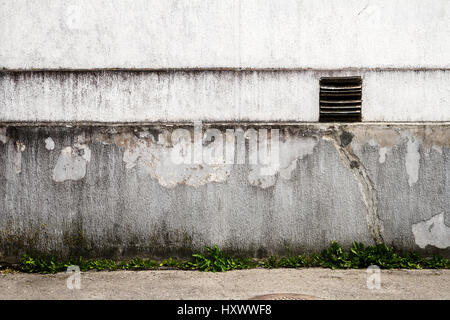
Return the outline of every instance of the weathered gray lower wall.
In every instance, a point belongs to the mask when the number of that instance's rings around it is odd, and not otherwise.
[[[26,252],[43,254],[78,255],[89,257],[125,257],[135,255],[158,256],[172,254],[187,254],[213,244],[236,253],[255,255],[292,252],[313,252],[328,246],[332,239],[349,246],[354,240],[370,244],[383,241],[398,248],[427,254],[436,253],[450,256],[450,124],[396,125],[353,124],[349,125],[308,124],[271,126],[280,129],[280,167],[273,175],[260,176],[257,166],[246,164],[222,165],[176,165],[169,161],[169,154],[174,142],[169,139],[172,126],[114,127],[57,127],[9,126],[0,128],[0,260],[13,260]],[[249,129],[243,124],[231,124],[218,129],[236,128]],[[256,130],[264,126],[252,125]]]

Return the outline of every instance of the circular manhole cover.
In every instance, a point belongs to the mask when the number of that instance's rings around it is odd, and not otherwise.
[[[272,294],[269,294],[257,296],[251,298],[248,300],[322,300],[321,298],[313,296],[301,294],[291,293],[276,293]]]

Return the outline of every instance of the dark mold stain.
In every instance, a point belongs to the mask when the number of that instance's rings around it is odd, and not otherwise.
[[[355,168],[359,168],[359,163],[356,161],[351,161],[350,163],[350,167],[351,169]]]
[[[340,143],[342,147],[345,147],[351,143],[354,136],[353,134],[347,131],[343,131],[340,135]]]

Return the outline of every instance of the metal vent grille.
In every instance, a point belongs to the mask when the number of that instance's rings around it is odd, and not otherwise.
[[[330,77],[328,78],[321,78],[320,83],[320,116],[319,121],[324,122],[341,121],[345,122],[356,121],[361,121],[362,86],[362,82],[361,77]]]

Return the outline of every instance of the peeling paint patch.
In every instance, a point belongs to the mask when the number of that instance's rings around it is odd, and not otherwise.
[[[434,246],[438,248],[444,249],[450,246],[450,227],[446,226],[444,222],[444,213],[441,213],[432,217],[431,219],[417,223],[412,225],[412,230],[416,243],[420,248],[424,248],[428,245]]]
[[[52,138],[50,137],[49,137],[45,139],[45,146],[47,150],[53,150],[55,146],[55,144]]]
[[[420,164],[419,142],[413,137],[409,137],[407,144],[407,151],[405,157],[405,163],[406,169],[408,176],[408,182],[410,186],[411,186],[418,181]]]
[[[4,127],[0,127],[0,141],[4,144],[6,144],[8,142],[9,138],[7,135],[6,130],[8,128]]]
[[[68,180],[79,180],[85,177],[86,171],[87,162],[90,162],[91,152],[88,146],[84,144],[77,143],[72,147],[69,146],[62,149],[56,165],[53,171],[53,180],[57,182],[62,182]]]
[[[419,137],[423,140],[423,147],[427,149],[427,150],[435,148],[442,149],[442,147],[450,148],[450,130],[445,126],[428,126],[424,129],[412,128],[409,130],[414,136]]]
[[[279,168],[269,175],[261,174],[261,169],[267,166],[258,164],[250,166],[250,171],[248,176],[248,180],[250,184],[264,189],[275,185],[278,173],[280,178],[287,180],[291,179],[293,172],[297,166],[297,162],[306,156],[313,153],[314,147],[318,144],[318,139],[314,137],[289,137],[279,144],[279,154],[283,156],[279,158]]]
[[[90,162],[91,158],[91,151],[87,144],[80,144],[78,143],[74,145],[74,149],[77,150],[78,155],[82,157],[86,162]]]
[[[26,146],[20,141],[16,141],[16,148],[17,152],[21,152],[25,151]]]
[[[388,149],[385,147],[381,147],[379,150],[379,162],[380,164],[385,163],[386,157],[386,153],[387,155]]]
[[[260,172],[261,167],[256,165],[251,168],[248,176],[248,180],[251,185],[265,189],[275,185],[275,184],[277,180],[275,175],[261,175]]]
[[[348,128],[351,132],[355,134],[354,138],[350,146],[355,154],[361,155],[365,152],[361,148],[366,144],[377,149],[378,149],[378,162],[381,164],[385,163],[387,154],[391,151],[393,146],[400,141],[400,135],[396,132],[390,129],[386,128],[381,129],[379,128],[371,128],[362,132],[360,129],[352,128]]]
[[[396,145],[400,142],[401,136],[396,130],[380,125],[379,126],[369,127],[349,127],[348,129],[354,136],[353,142],[360,144],[368,143],[373,146],[385,147],[389,149]]]
[[[158,181],[160,185],[169,188],[173,188],[179,184],[183,184],[196,187],[212,182],[222,182],[226,180],[230,174],[232,166],[224,163],[211,165],[205,164],[194,164],[174,163],[172,157],[172,150],[177,149],[183,157],[191,157],[191,141],[181,140],[172,145],[166,140],[167,134],[161,133],[157,143],[152,135],[148,138],[139,138],[130,134],[119,134],[114,137],[114,142],[125,149],[123,155],[123,160],[126,164],[126,169],[131,169],[136,168],[145,172]],[[214,144],[212,143],[204,147],[204,153],[208,153],[210,148],[214,148]]]
[[[12,159],[12,167],[13,171],[16,175],[21,173],[22,165],[22,152],[25,151],[26,147],[21,141],[16,141],[13,145]]]
[[[17,146],[15,151],[13,154],[13,164],[14,172],[17,174],[21,173],[22,157],[22,152],[17,150]]]
[[[434,145],[432,146],[432,150],[433,150],[437,152],[441,155],[443,154],[443,151],[441,146]]]

